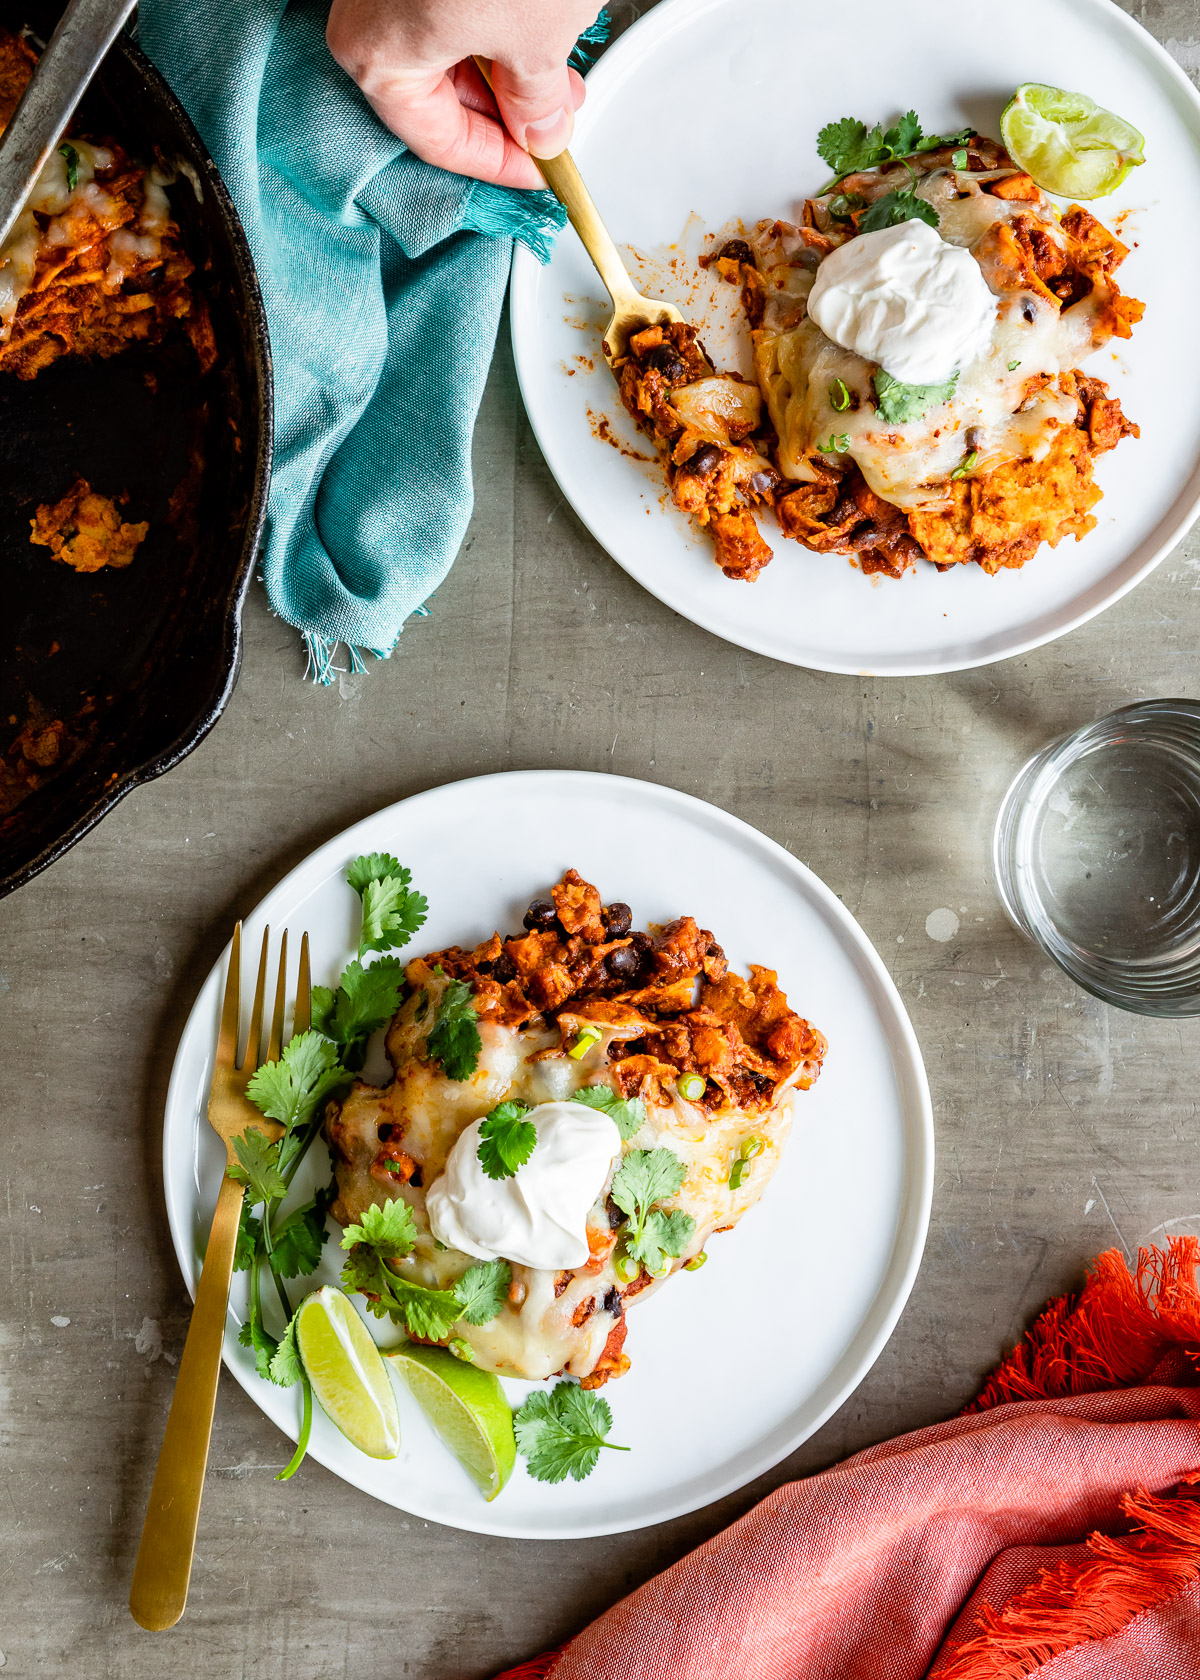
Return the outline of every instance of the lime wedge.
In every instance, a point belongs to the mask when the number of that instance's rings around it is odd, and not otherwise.
[[[399,1420],[395,1394],[382,1357],[363,1322],[342,1292],[327,1285],[307,1297],[299,1310],[296,1329],[298,1349],[314,1393],[327,1415],[354,1446],[376,1460],[396,1458],[400,1441]]]
[[[1086,96],[1042,84],[1028,83],[1020,85],[1002,115],[1001,136],[1012,158],[1044,190],[1058,196],[1086,200],[1107,196],[1119,186],[1132,168],[1144,162],[1144,137],[1128,123]]]
[[[441,1348],[408,1344],[386,1355],[402,1376],[443,1441],[455,1455],[490,1502],[499,1494],[513,1470],[516,1453],[511,1407],[496,1376],[463,1362]]]

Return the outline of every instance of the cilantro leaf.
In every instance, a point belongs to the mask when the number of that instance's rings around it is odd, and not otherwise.
[[[58,149],[65,161],[65,169],[68,192],[72,193],[77,189],[79,170],[79,155],[77,149],[68,142],[63,142]]]
[[[242,1346],[253,1348],[257,1373],[265,1379],[270,1380],[270,1366],[279,1349],[278,1341],[266,1331],[259,1313],[252,1308],[251,1313],[240,1329],[238,1339]]]
[[[918,196],[911,185],[903,190],[893,190],[876,200],[857,218],[856,229],[859,234],[878,231],[916,218],[936,228],[941,220],[932,205]]]
[[[252,1205],[286,1195],[287,1186],[279,1169],[279,1144],[268,1140],[262,1132],[249,1126],[244,1133],[233,1139],[233,1148],[239,1164],[226,1167],[227,1175],[247,1187]]]
[[[365,1058],[366,1044],[370,1034],[387,1025],[398,1006],[404,983],[404,965],[398,957],[384,956],[367,969],[356,958],[347,965],[336,991],[320,986],[312,987],[312,1015],[315,1028],[340,1047],[342,1065],[351,1071],[360,1071]]]
[[[280,1122],[289,1133],[302,1129],[312,1120],[327,1097],[347,1083],[345,1071],[339,1061],[336,1046],[319,1032],[311,1031],[294,1037],[284,1049],[278,1061],[265,1063],[257,1069],[247,1085],[247,1095],[263,1114]]]
[[[695,1219],[680,1210],[667,1211],[655,1209],[648,1213],[640,1230],[626,1237],[626,1248],[631,1257],[640,1263],[653,1276],[665,1270],[667,1259],[680,1257],[695,1232]]]
[[[958,147],[973,138],[976,132],[972,127],[968,126],[953,135],[928,135],[923,137],[913,149],[915,153],[925,152],[948,146]]]
[[[269,1258],[272,1269],[279,1276],[291,1278],[313,1272],[320,1263],[322,1248],[327,1238],[325,1224],[326,1210],[331,1197],[328,1191],[319,1191],[311,1202],[292,1212],[272,1235],[272,1246]]]
[[[470,1324],[478,1326],[489,1322],[497,1316],[507,1300],[511,1277],[511,1266],[501,1258],[478,1264],[468,1269],[457,1282],[456,1291],[460,1307],[460,1316]]]
[[[846,174],[872,167],[886,156],[883,131],[878,125],[869,130],[861,120],[846,118],[824,126],[818,135],[817,152],[835,173],[839,180]]]
[[[651,1150],[632,1150],[624,1158],[614,1178],[611,1190],[612,1199],[619,1208],[639,1224],[643,1223],[651,1204],[673,1196],[679,1191],[686,1175],[683,1161],[672,1151],[662,1147]]]
[[[640,1098],[623,1099],[605,1085],[594,1085],[577,1090],[570,1099],[605,1112],[614,1120],[623,1142],[629,1141],[642,1126],[646,1118],[644,1104]]]
[[[405,945],[425,921],[428,909],[427,900],[420,893],[410,890],[411,872],[389,854],[373,853],[356,859],[347,872],[348,882],[362,899],[362,927],[359,944],[359,958],[372,951],[384,951]]]
[[[416,1229],[409,1204],[400,1197],[380,1204],[373,1203],[364,1208],[358,1223],[349,1225],[343,1234],[341,1246],[349,1251],[359,1244],[368,1245],[384,1258],[398,1258],[410,1253],[415,1243]]]
[[[626,1451],[605,1439],[613,1424],[610,1406],[594,1391],[585,1391],[571,1383],[561,1382],[551,1391],[538,1391],[529,1396],[513,1417],[518,1448],[526,1458],[530,1475],[542,1482],[557,1483],[569,1476],[580,1482],[594,1469],[602,1447]]]
[[[498,1104],[484,1120],[480,1128],[477,1155],[485,1175],[494,1181],[514,1176],[518,1169],[528,1161],[537,1143],[537,1132],[534,1123],[526,1118],[530,1111],[528,1105],[518,1100]]]
[[[431,1289],[398,1276],[374,1248],[365,1243],[357,1243],[351,1250],[341,1274],[342,1287],[348,1292],[360,1292],[368,1296],[368,1310],[380,1318],[388,1317],[405,1328],[412,1337],[435,1342],[445,1341],[462,1310],[456,1291]]]
[[[914,153],[919,147],[922,137],[922,129],[920,121],[914,111],[910,110],[893,126],[888,128],[884,135],[884,142],[893,156],[902,157]]]
[[[881,419],[889,424],[904,424],[920,419],[931,409],[950,401],[955,393],[959,373],[954,373],[949,380],[937,385],[909,385],[897,380],[880,368],[873,377],[877,410]]]
[[[235,1271],[249,1270],[254,1263],[257,1247],[261,1237],[261,1220],[250,1212],[253,1204],[248,1196],[244,1196],[235,1243],[235,1253],[233,1267]]]
[[[444,989],[435,1022],[427,1037],[426,1048],[429,1058],[440,1063],[449,1079],[464,1082],[475,1070],[482,1047],[470,987],[462,981],[450,980]]]
[[[280,1386],[289,1387],[300,1381],[303,1373],[296,1338],[297,1311],[290,1321],[283,1337],[270,1361],[268,1374],[271,1381]]]

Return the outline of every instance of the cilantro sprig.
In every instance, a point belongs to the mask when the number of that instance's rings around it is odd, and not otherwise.
[[[482,1046],[470,988],[464,981],[450,980],[445,987],[439,1003],[437,1015],[427,1038],[426,1047],[429,1058],[440,1063],[448,1078],[459,1082],[466,1081],[476,1069]]]
[[[625,1246],[630,1256],[654,1276],[665,1270],[668,1259],[681,1255],[695,1231],[695,1220],[680,1210],[667,1211],[656,1205],[678,1193],[686,1175],[684,1164],[673,1151],[660,1147],[652,1150],[633,1150],[626,1154],[614,1178],[610,1194],[616,1206],[629,1217],[623,1231]]]
[[[373,853],[356,859],[347,872],[347,880],[362,902],[362,924],[358,952],[360,959],[370,952],[385,951],[403,946],[424,923],[428,909],[427,899],[411,889],[411,872],[388,853]]]
[[[959,377],[957,371],[941,384],[919,385],[907,384],[898,380],[881,368],[873,376],[877,413],[886,424],[905,424],[919,419],[932,409],[949,402],[953,398]]]
[[[873,202],[859,216],[855,225],[859,234],[878,231],[916,218],[937,229],[941,219],[932,204],[916,195],[914,183],[910,183],[908,187],[891,191]]]
[[[522,1101],[506,1101],[493,1108],[480,1125],[477,1155],[484,1174],[490,1179],[499,1180],[511,1177],[530,1159],[537,1142],[536,1125],[528,1118],[530,1107]]]
[[[315,985],[312,990],[312,1014],[315,1027],[339,1047],[342,1064],[350,1071],[362,1070],[369,1036],[389,1022],[399,1005],[404,986],[404,963],[396,956],[383,956],[367,969],[356,958],[348,964],[336,989]]]
[[[925,134],[917,114],[911,110],[886,129],[878,124],[869,129],[859,119],[845,118],[825,126],[818,135],[817,149],[820,156],[834,172],[834,178],[821,190],[822,194],[832,192],[846,175],[949,145],[960,146],[972,137],[975,131],[968,127],[953,135]]]
[[[346,877],[362,901],[363,916],[358,958],[349,963],[336,988],[312,988],[313,1030],[294,1037],[277,1061],[261,1065],[247,1084],[247,1097],[283,1130],[273,1141],[252,1126],[232,1141],[235,1161],[227,1171],[245,1190],[235,1249],[235,1268],[249,1272],[249,1310],[238,1339],[254,1351],[256,1369],[263,1378],[284,1386],[302,1384],[303,1410],[297,1453],[278,1479],[290,1478],[304,1457],[311,1425],[312,1394],[295,1342],[295,1316],[283,1280],[311,1274],[319,1264],[326,1239],[326,1215],[334,1189],[320,1189],[310,1201],[283,1216],[281,1209],[299,1167],[319,1131],[327,1100],[348,1086],[363,1064],[368,1036],[385,1024],[399,1004],[404,982],[400,959],[387,955],[365,968],[364,955],[405,945],[426,918],[427,902],[411,889],[411,873],[388,854],[372,854],[353,861]],[[282,1337],[273,1336],[265,1321],[262,1294],[263,1272],[273,1280],[286,1327]]]
[[[553,1390],[532,1392],[513,1417],[518,1450],[525,1456],[530,1475],[542,1482],[559,1483],[569,1476],[580,1482],[594,1470],[601,1449],[629,1451],[605,1439],[612,1426],[612,1412],[606,1401],[596,1393],[562,1381]]]
[[[624,1142],[628,1142],[644,1124],[646,1117],[644,1102],[639,1098],[623,1099],[606,1085],[592,1085],[576,1091],[573,1095],[572,1100],[603,1111],[613,1119]]]
[[[341,1274],[342,1288],[349,1293],[360,1292],[368,1298],[368,1309],[378,1318],[389,1318],[417,1339],[445,1343],[458,1319],[478,1326],[495,1319],[504,1304],[511,1281],[511,1267],[502,1259],[474,1265],[449,1289],[432,1289],[397,1274],[391,1262],[406,1258],[414,1249],[417,1231],[408,1203],[400,1199],[366,1206],[358,1222],[345,1228],[341,1246],[349,1252]]]

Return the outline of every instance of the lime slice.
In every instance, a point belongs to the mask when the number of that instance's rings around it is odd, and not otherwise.
[[[1002,115],[1001,136],[1012,158],[1044,190],[1058,196],[1086,200],[1107,196],[1117,188],[1132,168],[1144,162],[1144,137],[1128,123],[1086,96],[1042,84],[1028,83],[1020,85]]]
[[[441,1348],[409,1344],[387,1354],[402,1376],[441,1438],[462,1464],[489,1502],[499,1494],[513,1470],[516,1453],[511,1407],[496,1376],[463,1362]]]
[[[400,1443],[399,1421],[395,1394],[382,1357],[363,1322],[342,1292],[327,1285],[307,1297],[299,1310],[296,1329],[298,1349],[314,1393],[327,1415],[354,1446],[375,1459],[395,1459]]]

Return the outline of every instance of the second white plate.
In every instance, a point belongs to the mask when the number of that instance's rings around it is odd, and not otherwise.
[[[992,136],[1014,87],[1029,80],[1082,89],[1145,132],[1147,163],[1093,210],[1136,246],[1121,272],[1122,288],[1148,305],[1131,341],[1094,357],[1087,369],[1109,383],[1143,433],[1099,461],[1099,526],[1083,540],[1040,551],[1022,570],[989,577],[972,564],[941,575],[924,563],[900,580],[864,578],[843,556],[819,556],[781,537],[769,517],[761,522],[777,556],[754,584],[726,580],[713,563],[711,546],[666,499],[660,468],[632,457],[651,452],[622,409],[598,348],[608,300],[575,235],[564,233],[547,267],[518,246],[511,289],[513,342],[522,391],[538,441],[564,494],[599,542],[641,584],[680,614],[732,642],[790,663],[842,673],[927,674],[984,664],[1026,651],[1088,620],[1137,584],[1185,533],[1200,505],[1200,313],[1194,298],[1200,267],[1200,96],[1159,44],[1109,0],[926,0],[918,15],[891,0],[858,0],[850,26],[843,8],[785,0],[664,0],[607,51],[591,75],[573,152],[615,239],[650,258],[633,270],[643,290],[672,298],[698,323],[716,360],[747,370],[744,327],[731,331],[733,288],[693,286],[701,234],[764,218],[791,217],[827,173],[814,148],[821,126],[844,116],[887,121],[912,106],[928,127],[947,133],[969,122]]]
[[[451,784],[378,812],[326,844],[290,873],[246,919],[246,950],[256,953],[264,924],[279,931],[311,933],[316,983],[333,983],[354,948],[357,905],[343,872],[357,854],[386,849],[404,861],[431,907],[413,953],[519,928],[523,910],[572,864],[610,900],[628,901],[638,927],[689,912],[713,931],[740,972],[752,960],[776,967],[793,1007],[811,1018],[830,1041],[825,1068],[812,1091],[796,1097],[795,1124],[780,1167],[762,1201],[735,1230],[713,1241],[705,1269],[680,1276],[629,1316],[630,1373],[604,1390],[614,1413],[613,1440],[634,1450],[605,1453],[587,1481],[548,1486],[529,1479],[521,1462],[501,1496],[487,1505],[401,1387],[402,1448],[398,1460],[381,1463],[364,1457],[318,1414],[311,1454],[336,1474],[394,1507],[461,1528],[512,1537],[567,1538],[619,1531],[674,1517],[729,1493],[777,1463],[843,1403],[876,1359],[898,1318],[917,1271],[928,1221],[933,1161],[932,1123],[924,1065],[902,1004],[874,948],[833,893],[779,845],[722,811],[670,789],[612,776],[528,771]],[[170,1081],[164,1131],[164,1179],[171,1230],[182,1271],[193,1293],[224,1157],[204,1118],[226,961],[223,957],[204,984],[184,1030]],[[252,1399],[294,1440],[299,1398],[260,1379],[236,1336],[246,1290],[238,1277],[225,1352],[226,1363]],[[320,1272],[291,1286],[294,1301],[317,1283],[336,1280],[340,1253],[332,1236]],[[313,1182],[327,1178],[328,1155],[316,1145]],[[532,1385],[508,1382],[515,1405]]]

